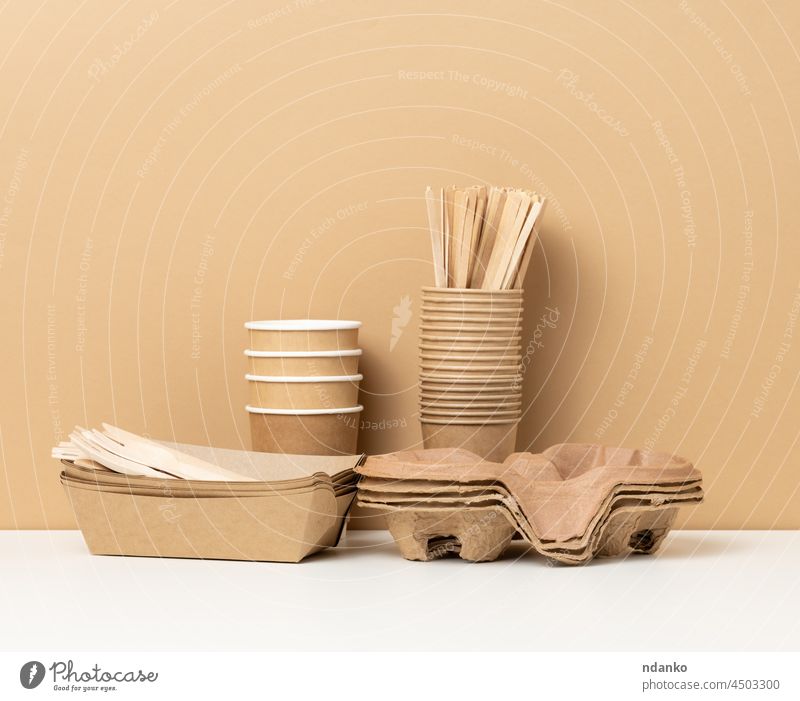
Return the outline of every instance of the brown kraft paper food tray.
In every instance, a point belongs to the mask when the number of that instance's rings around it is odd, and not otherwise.
[[[62,483],[73,504],[78,522],[90,551],[95,554],[296,562],[317,551],[337,544],[341,536],[349,509],[354,499],[358,475],[352,470],[364,455],[333,457],[274,455],[176,445],[185,452],[263,480],[259,482],[219,482],[153,478],[123,475],[107,470],[65,462]]]
[[[347,515],[356,495],[356,488],[353,486],[346,489],[342,488],[333,490],[336,506],[336,518],[319,541],[319,545],[326,547],[335,547],[339,542],[345,526]],[[182,499],[190,498],[194,495],[171,492],[166,494],[164,490],[148,489],[144,491],[132,492],[130,488],[117,486],[111,487],[105,486],[99,487],[95,483],[78,481],[66,479],[62,473],[62,483],[65,487],[77,489],[86,489],[106,494],[121,494],[131,496],[145,496]],[[326,489],[321,483],[318,487],[307,489],[296,489],[289,492],[258,493],[252,492],[234,497],[228,492],[204,494],[203,499],[222,498],[251,499],[255,497],[272,497],[288,495],[294,496],[311,493],[319,489]],[[314,514],[315,517],[327,517],[331,514]],[[247,509],[250,504],[242,503],[243,508]]]
[[[331,490],[320,487],[299,495],[239,498],[185,499],[107,493],[65,485],[88,549],[94,554],[261,561],[298,562],[307,556],[332,544],[333,535],[338,519],[339,508]]]
[[[372,497],[374,509],[381,503],[379,490],[419,493],[418,511],[428,507],[424,502],[427,493],[436,502],[435,492],[470,494],[469,484],[482,491],[475,501],[485,499],[493,490],[509,520],[539,552],[566,562],[580,562],[613,549],[602,540],[608,532],[608,523],[634,524],[642,520],[641,514],[675,509],[670,506],[678,502],[696,503],[702,500],[701,475],[685,460],[669,455],[583,444],[569,444],[552,447],[540,455],[518,454],[510,456],[502,465],[489,463],[460,449],[420,451],[371,458],[359,470],[364,476],[365,507],[369,505],[371,489],[379,492]],[[655,532],[638,538],[636,547],[626,548],[625,552],[643,551],[652,552],[662,540]],[[630,510],[640,513],[622,518]]]

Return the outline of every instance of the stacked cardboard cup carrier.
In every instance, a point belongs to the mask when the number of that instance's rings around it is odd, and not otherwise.
[[[564,444],[554,446],[540,454],[520,453],[510,455],[502,464],[485,461],[475,454],[457,448],[414,451],[371,457],[357,469],[363,476],[359,484],[359,504],[385,512],[389,527],[404,557],[413,560],[432,560],[452,553],[470,561],[489,561],[500,556],[517,533],[542,555],[563,564],[581,564],[595,558],[656,551],[669,530],[680,506],[700,503],[703,499],[702,476],[686,459],[667,454],[589,444]]]
[[[250,334],[250,348],[244,351],[249,363],[248,381],[250,389],[250,404],[246,407],[250,417],[251,435],[254,450],[309,455],[355,454],[360,414],[363,408],[358,402],[359,384],[363,376],[357,372],[362,350],[358,346],[358,332],[361,322],[334,320],[277,320],[273,321],[251,321],[244,324]]]
[[[355,493],[357,477],[354,469],[364,456],[310,456],[271,454],[154,441],[103,423],[103,430],[89,430],[76,427],[69,439],[53,449],[53,456],[63,461],[61,479],[88,547],[93,554],[296,562],[313,553],[338,544]]]
[[[529,264],[536,235],[535,226],[545,201],[534,192],[506,188],[477,186],[463,187],[449,186],[436,192],[428,187],[426,199],[433,254],[435,286],[423,288],[420,346],[420,416],[424,445],[428,448],[460,446],[490,460],[501,460],[514,450],[521,409],[521,352],[523,297],[522,283]]]

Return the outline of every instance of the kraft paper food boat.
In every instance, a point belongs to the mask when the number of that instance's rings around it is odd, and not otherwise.
[[[298,562],[313,553],[338,544],[356,492],[357,474],[353,471],[365,456],[306,456],[263,453],[148,441],[169,451],[187,462],[215,466],[226,479],[177,479],[163,473],[162,477],[115,472],[104,463],[117,464],[102,451],[92,453],[105,462],[93,461],[71,442],[54,449],[54,456],[63,458],[61,479],[90,552],[97,554],[215,559]],[[137,463],[132,459],[128,467],[135,470]],[[136,453],[126,452],[130,459]]]
[[[387,520],[405,558],[427,560],[457,551],[463,559],[484,560],[497,558],[517,532],[539,552],[554,560],[577,565],[595,557],[620,555],[635,552],[655,552],[668,532],[681,505],[700,503],[703,497],[701,475],[687,461],[676,456],[588,444],[555,445],[540,455],[521,453],[512,455],[501,464],[491,463],[461,449],[425,450],[370,458],[358,471],[365,475],[359,487],[359,502],[367,507],[388,511]]]

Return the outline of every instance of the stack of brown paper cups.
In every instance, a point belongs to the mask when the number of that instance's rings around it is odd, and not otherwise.
[[[246,378],[250,387],[250,402],[246,408],[250,416],[251,437],[254,450],[310,455],[353,454],[356,450],[359,417],[363,407],[357,403],[361,376],[357,371],[362,350],[357,347],[360,322],[335,320],[279,320],[275,321],[252,321],[245,324],[250,333],[250,348],[245,351],[250,366]]]
[[[425,287],[423,291],[420,343],[420,417],[425,448],[462,447],[490,460],[502,460],[514,450],[521,409],[521,330],[524,292],[520,289],[492,290]]]

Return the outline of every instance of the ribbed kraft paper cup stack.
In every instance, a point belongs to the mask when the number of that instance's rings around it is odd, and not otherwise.
[[[253,321],[245,323],[250,335],[250,348],[245,350],[249,371],[246,376],[250,391],[250,402],[247,407],[250,419],[251,437],[254,450],[309,455],[355,454],[361,407],[357,402],[361,376],[357,371],[362,350],[358,346],[358,331],[362,323],[357,321],[303,319],[297,320]]]
[[[490,460],[501,460],[514,451],[518,424],[521,413],[522,380],[521,373],[521,331],[523,307],[522,289],[487,290],[427,287],[422,290],[422,308],[420,342],[420,417],[425,448],[462,447]]]

